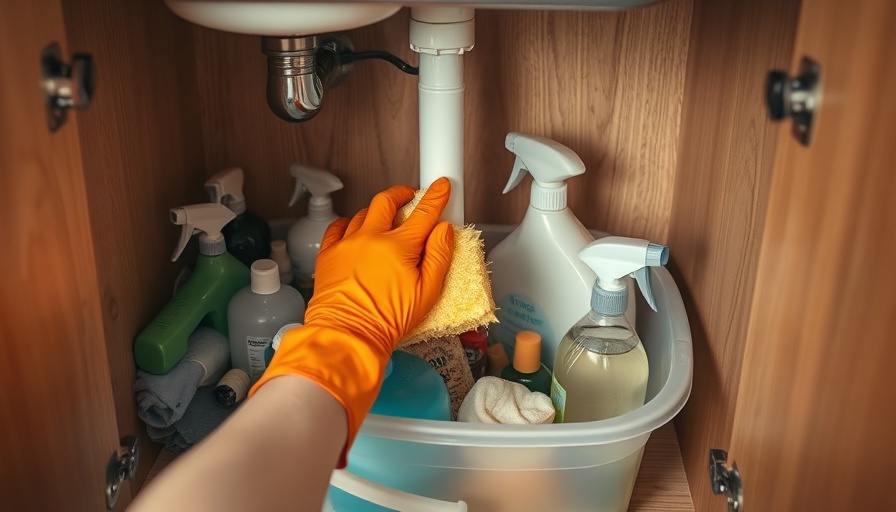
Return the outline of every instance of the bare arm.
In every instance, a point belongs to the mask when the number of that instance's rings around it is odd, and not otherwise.
[[[335,398],[312,381],[302,377],[292,375],[274,379],[264,386],[233,415],[204,441],[179,458],[143,490],[128,510],[135,511],[258,511],[300,510],[317,512],[321,510],[329,479],[347,437],[345,410]]]

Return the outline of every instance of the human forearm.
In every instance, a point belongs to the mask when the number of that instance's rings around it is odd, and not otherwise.
[[[346,439],[346,413],[338,401],[312,381],[298,376],[284,376],[274,379],[262,388],[208,438],[173,463],[142,492],[129,510],[138,511],[191,511],[306,510],[316,512],[321,509],[331,471],[335,466]]]

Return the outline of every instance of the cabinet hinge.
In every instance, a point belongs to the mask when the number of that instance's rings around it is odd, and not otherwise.
[[[726,495],[729,504],[728,508],[729,512],[743,512],[743,498],[741,477],[737,468],[736,462],[732,462],[730,468],[726,466],[727,458],[727,451],[716,449],[711,449],[709,455],[709,470],[712,489],[716,495]]]

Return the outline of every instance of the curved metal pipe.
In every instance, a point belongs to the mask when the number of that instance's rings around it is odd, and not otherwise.
[[[269,107],[280,118],[290,122],[302,122],[313,118],[321,108],[324,86],[340,81],[348,72],[350,65],[341,65],[339,57],[340,52],[351,47],[350,41],[343,37],[330,37],[321,42],[317,35],[305,37],[262,37],[262,50],[267,56],[268,72],[266,96]]]

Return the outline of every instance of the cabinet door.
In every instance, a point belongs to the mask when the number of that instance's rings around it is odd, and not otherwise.
[[[821,64],[823,96],[811,146],[801,147],[791,136],[789,122],[781,130],[742,373],[729,461],[735,458],[743,479],[746,511],[799,510],[809,511],[896,510],[889,463],[896,454],[896,402],[893,379],[896,356],[896,201],[896,67],[892,64],[896,48],[896,4],[889,1],[805,0],[802,7],[792,70],[805,55]]]
[[[0,345],[4,351],[0,360],[2,451],[0,469],[0,508],[7,510],[60,511],[105,511],[105,466],[119,445],[100,310],[100,302],[77,131],[72,119],[55,134],[48,131],[40,86],[40,53],[51,42],[58,41],[67,55],[61,10],[58,0],[34,0],[27,2],[0,2],[0,216],[3,220],[4,247],[0,251]],[[120,490],[119,511],[131,500],[127,484]]]

